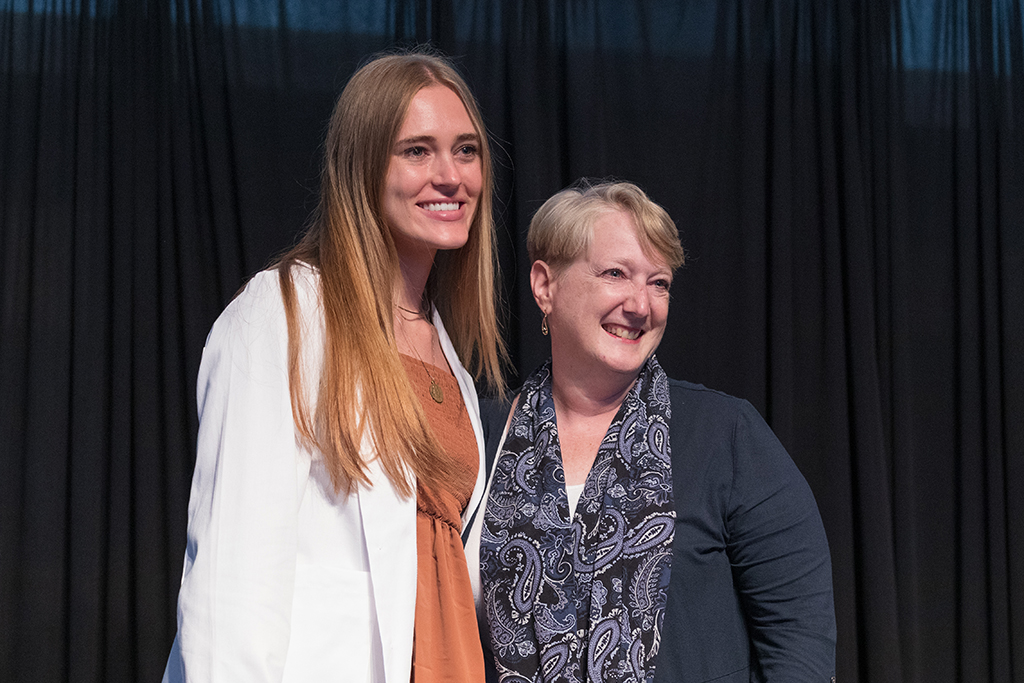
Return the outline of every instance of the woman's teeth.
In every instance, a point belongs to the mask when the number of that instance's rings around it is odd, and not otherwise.
[[[617,337],[631,340],[635,340],[642,334],[641,330],[632,329],[615,325],[605,325],[604,329],[611,334]]]
[[[424,205],[424,208],[429,211],[454,211],[459,209],[459,202],[448,202],[446,203],[429,203]]]

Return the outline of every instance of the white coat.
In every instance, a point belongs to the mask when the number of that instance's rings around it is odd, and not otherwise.
[[[363,442],[373,487],[361,487],[348,499],[335,494],[320,453],[306,450],[297,441],[292,415],[287,364],[287,328],[276,270],[257,274],[214,323],[203,352],[197,391],[200,420],[196,462],[189,501],[187,543],[177,612],[178,630],[165,670],[163,683],[283,683],[325,681],[408,683],[410,677],[417,568],[415,499],[400,499]],[[315,389],[322,359],[323,327],[317,271],[307,265],[293,269],[303,335],[303,386]],[[479,408],[472,379],[461,364],[437,314],[433,317],[443,350],[459,384],[478,443],[480,462],[476,486],[463,519],[464,525],[482,497],[485,466]]]

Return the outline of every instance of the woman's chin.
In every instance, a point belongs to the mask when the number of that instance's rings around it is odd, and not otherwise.
[[[603,375],[612,380],[626,378],[630,380],[635,379],[646,360],[646,356],[640,358],[639,354],[630,354],[626,357],[620,357],[606,358],[592,368],[590,373],[596,378]]]

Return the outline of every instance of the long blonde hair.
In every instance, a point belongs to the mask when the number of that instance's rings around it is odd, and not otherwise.
[[[367,435],[386,475],[399,494],[412,495],[410,473],[425,484],[436,485],[452,476],[450,463],[444,455],[407,378],[394,341],[392,286],[398,272],[397,252],[383,213],[383,194],[391,151],[413,96],[423,87],[441,84],[459,95],[479,137],[483,185],[467,243],[461,249],[438,252],[427,286],[427,296],[438,310],[460,359],[497,392],[504,389],[500,365],[507,358],[496,321],[495,264],[491,157],[482,119],[468,86],[448,62],[433,53],[413,52],[377,57],[354,73],[336,103],[328,128],[319,200],[307,233],[276,263],[287,317],[290,390],[295,426],[304,445],[322,452],[336,492],[351,493],[358,484],[371,485],[360,446]],[[292,268],[302,261],[318,268],[325,327],[324,356],[321,377],[301,377],[301,338]],[[311,413],[302,385],[308,381],[318,382],[315,412]]]

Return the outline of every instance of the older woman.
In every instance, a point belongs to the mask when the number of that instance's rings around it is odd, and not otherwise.
[[[484,512],[473,525],[468,548],[472,564],[479,547],[478,609],[494,672],[501,681],[828,681],[834,672],[835,632],[829,551],[811,490],[767,425],[747,402],[689,383],[668,379],[654,355],[665,330],[673,272],[684,260],[677,232],[667,213],[633,184],[612,183],[572,188],[556,194],[541,207],[530,225],[531,287],[551,341],[551,359],[529,377],[491,435],[501,435]]]

